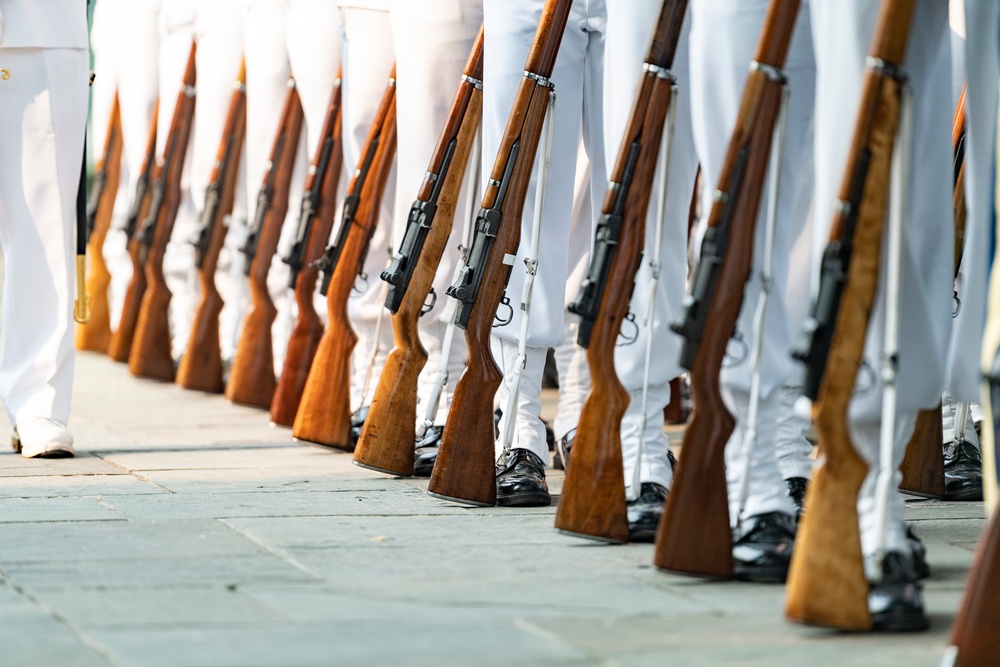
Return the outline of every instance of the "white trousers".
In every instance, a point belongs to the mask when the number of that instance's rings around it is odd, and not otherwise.
[[[352,173],[360,159],[370,127],[386,88],[394,60],[389,12],[341,7],[344,34],[343,127],[345,164]],[[392,249],[396,178],[394,165],[389,174],[379,211],[379,218],[362,271],[364,278],[359,275],[348,303],[348,312],[358,337],[352,360],[351,402],[353,409],[370,403],[380,373],[392,344],[392,327],[384,307],[385,283],[378,277],[388,263]]]
[[[150,127],[159,93],[159,40],[158,19],[161,0],[103,0],[95,8],[92,42],[96,78],[92,106],[92,152],[103,149],[107,113],[98,110],[98,90],[104,87],[117,87],[122,131],[122,187],[116,200],[114,216],[103,249],[105,261],[111,274],[109,301],[112,328],[119,322],[126,287],[131,280],[132,268],[123,227],[132,204],[138,179],[145,159]]]
[[[773,282],[764,323],[758,432],[748,467],[746,433],[755,338],[753,324],[761,295],[767,197],[762,196],[755,231],[753,265],[729,354],[721,372],[724,399],[738,422],[727,448],[726,456],[732,513],[738,510],[744,472],[750,472],[745,512],[748,516],[775,511],[794,512],[783,478],[810,476],[809,446],[803,435],[806,424],[792,412],[793,393],[784,388],[801,377],[801,370],[788,354],[800,334],[798,329],[808,310],[808,292],[799,286],[808,285],[809,259],[807,221],[812,189],[812,149],[815,72],[808,5],[803,3],[783,69],[789,78],[790,97],[774,243]],[[769,1],[706,0],[692,5],[691,46],[693,129],[703,171],[702,219],[699,227],[704,228],[736,120],[750,63],[754,55]]]
[[[38,416],[65,422],[69,419],[74,365],[72,314],[75,292],[75,249],[76,199],[81,173],[88,98],[88,51],[81,49],[0,48],[0,65],[11,73],[8,79],[0,82],[0,217],[0,244],[3,250],[4,274],[0,344],[0,392],[11,423],[17,425]]]
[[[408,0],[394,0],[389,6],[397,65],[397,104],[401,112],[398,117],[397,183],[391,248],[398,249],[404,233],[410,209],[425,175],[438,138],[447,119],[449,110],[482,20],[481,0],[426,0],[418,4]],[[434,307],[422,315],[418,323],[421,340],[428,353],[428,359],[419,381],[417,414],[419,422],[423,420],[434,379],[440,368],[443,341],[448,325],[441,319],[448,299],[444,292],[454,279],[461,256],[459,249],[468,224],[468,211],[475,215],[480,197],[476,174],[479,168],[480,154],[470,156],[464,184],[457,203],[452,229],[432,286],[436,299]],[[466,352],[460,330],[454,336],[447,363],[448,381],[441,395],[435,423],[443,424],[448,412],[451,394],[465,364]],[[452,169],[466,167],[452,164]]]
[[[591,196],[600,198],[605,188],[601,100],[603,95],[602,67],[606,16],[604,0],[578,0],[573,4],[551,78],[556,92],[552,156],[542,214],[537,273],[528,317],[527,362],[522,379],[512,446],[529,449],[547,461],[544,424],[539,419],[541,379],[547,347],[560,344],[566,335],[563,311],[566,299],[566,280],[571,264],[569,255],[577,154],[581,134],[591,165]],[[486,48],[484,67],[486,84],[484,102],[483,179],[489,177],[523,72],[532,36],[537,27],[544,3],[540,0],[499,1],[484,0],[484,12]],[[514,361],[521,327],[519,306],[524,280],[524,259],[529,256],[537,176],[535,172],[529,184],[521,221],[521,242],[510,275],[507,293],[512,307],[501,306],[498,314],[509,322],[494,329],[493,354],[505,375],[498,400],[505,412],[500,425],[502,434],[511,415],[505,408],[514,377]],[[592,203],[591,210],[599,210],[599,200]]]
[[[986,320],[986,302],[990,257],[990,237],[995,207],[993,198],[994,184],[993,162],[996,144],[997,82],[1000,77],[998,30],[1000,23],[1000,5],[990,0],[964,0],[964,7],[964,38],[960,40],[960,55],[964,55],[964,74],[968,81],[966,106],[965,179],[966,211],[965,246],[958,289],[962,305],[955,320],[947,367],[949,373],[948,390],[958,400],[979,402],[980,380],[979,352],[982,348],[983,332]]]

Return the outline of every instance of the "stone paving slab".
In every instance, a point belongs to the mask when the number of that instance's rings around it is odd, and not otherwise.
[[[783,620],[784,587],[698,580],[655,570],[650,545],[609,546],[560,534],[552,528],[555,508],[469,508],[428,497],[426,479],[395,479],[353,466],[350,455],[291,441],[288,430],[269,427],[266,412],[229,405],[223,398],[130,378],[126,370],[95,355],[81,355],[73,420],[80,455],[73,460],[29,461],[10,453],[0,454],[0,665],[226,666],[393,665],[703,665],[938,665],[983,522],[981,504],[909,500],[906,514],[926,542],[933,573],[925,588],[932,631],[912,636],[843,634],[791,625]],[[550,487],[557,501],[563,474],[549,471]],[[673,428],[671,443],[676,446],[682,432]]]

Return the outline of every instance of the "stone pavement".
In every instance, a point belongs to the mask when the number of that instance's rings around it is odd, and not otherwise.
[[[80,354],[72,425],[79,455],[72,460],[25,460],[5,449],[0,460],[0,666],[42,666],[569,665],[936,665],[944,648],[982,522],[982,505],[912,501],[907,512],[926,542],[934,573],[925,590],[933,629],[928,634],[883,636],[841,634],[789,625],[783,619],[784,587],[705,581],[664,574],[651,567],[651,545],[605,546],[561,535],[552,529],[554,509],[473,509],[438,501],[424,493],[426,481],[393,479],[353,466],[348,455],[290,442],[288,431],[269,428],[264,412],[228,405],[223,399],[129,377],[125,368],[93,355]],[[552,472],[549,483],[558,493],[562,476]]]

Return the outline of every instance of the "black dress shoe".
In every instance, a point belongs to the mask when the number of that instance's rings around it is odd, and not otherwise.
[[[501,506],[532,507],[551,505],[551,499],[545,479],[544,464],[537,455],[526,449],[517,448],[510,450],[506,457],[506,461],[498,461],[496,481],[497,489],[497,504]]]
[[[882,632],[914,632],[928,630],[929,623],[923,608],[921,587],[909,555],[898,552],[888,552],[883,560],[881,581],[872,584],[868,596],[868,604],[873,626],[871,630]]]
[[[562,436],[556,444],[553,455],[553,468],[559,470],[565,470],[568,464],[569,457],[575,437],[576,429],[574,428]]]
[[[948,442],[944,447],[945,474],[945,500],[958,501],[977,501],[983,499],[982,480],[982,461],[979,449],[974,445],[964,440]]]
[[[926,579],[930,577],[931,573],[929,565],[926,559],[926,550],[925,546],[911,525],[907,523],[906,528],[906,538],[912,555],[913,569],[918,579]]]
[[[735,577],[742,580],[771,583],[783,583],[786,579],[794,543],[795,529],[793,517],[781,512],[771,512],[750,517],[744,521],[740,533],[734,535],[733,556]]]
[[[660,484],[649,482],[642,482],[640,488],[640,496],[635,500],[627,502],[627,514],[630,542],[651,542],[655,540],[656,531],[663,513],[668,494],[668,490]]]
[[[809,481],[807,478],[799,477],[794,477],[785,480],[789,495],[793,502],[796,512],[796,521],[800,521],[804,510],[804,499]]]
[[[350,431],[351,447],[349,451],[353,451],[360,437],[370,406],[364,405],[351,414]]]
[[[418,439],[415,444],[413,477],[430,477],[435,463],[443,432],[444,426],[433,425],[427,428],[423,436]]]

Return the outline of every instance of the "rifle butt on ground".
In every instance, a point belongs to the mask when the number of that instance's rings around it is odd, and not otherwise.
[[[902,479],[900,489],[910,493],[930,498],[943,498],[945,493],[943,446],[942,410],[940,404],[936,409],[919,411],[914,433],[906,447],[905,455],[901,465]]]
[[[270,420],[275,425],[289,427],[293,425],[303,394],[311,366],[324,331],[323,325],[314,310],[311,318],[304,317],[301,309],[300,314],[289,340],[282,371],[277,383],[270,409]]]
[[[399,476],[411,476],[413,472],[414,458],[416,411],[416,397],[419,374],[427,359],[427,354],[418,342],[416,347],[410,346],[404,351],[397,346],[389,354],[354,453],[354,463],[360,466]],[[383,378],[392,382],[382,382]]]
[[[272,330],[277,314],[273,301],[254,299],[244,323],[225,392],[226,398],[234,403],[267,409],[271,406],[277,384],[274,371],[273,343]]]
[[[310,370],[292,428],[293,438],[348,451],[352,449],[350,433],[351,420],[350,391],[345,389],[350,387],[352,352],[358,341],[357,336],[350,327],[339,326],[332,321],[321,339]]]
[[[152,284],[147,274],[147,288],[143,297],[131,350],[129,356],[129,370],[134,376],[171,382],[175,379],[174,363],[171,354],[171,341],[169,317],[170,292],[165,287]]]
[[[214,291],[203,296],[196,309],[194,323],[186,352],[181,359],[177,374],[176,383],[184,388],[211,393],[222,393],[224,388],[219,326],[219,319],[223,306],[223,302],[218,292]]]
[[[996,638],[997,619],[1000,619],[1000,512],[994,511],[979,541],[965,588],[965,595],[952,629],[950,644],[955,652],[954,667],[1000,667],[1000,653],[997,649]]]
[[[493,413],[493,400],[503,378],[491,354],[488,342],[484,341],[476,345],[467,330],[467,339],[470,361],[457,383],[437,456],[427,491],[433,496],[465,504],[480,506],[494,506],[496,502],[495,451],[495,429]],[[470,357],[478,353],[481,357],[474,365]]]

